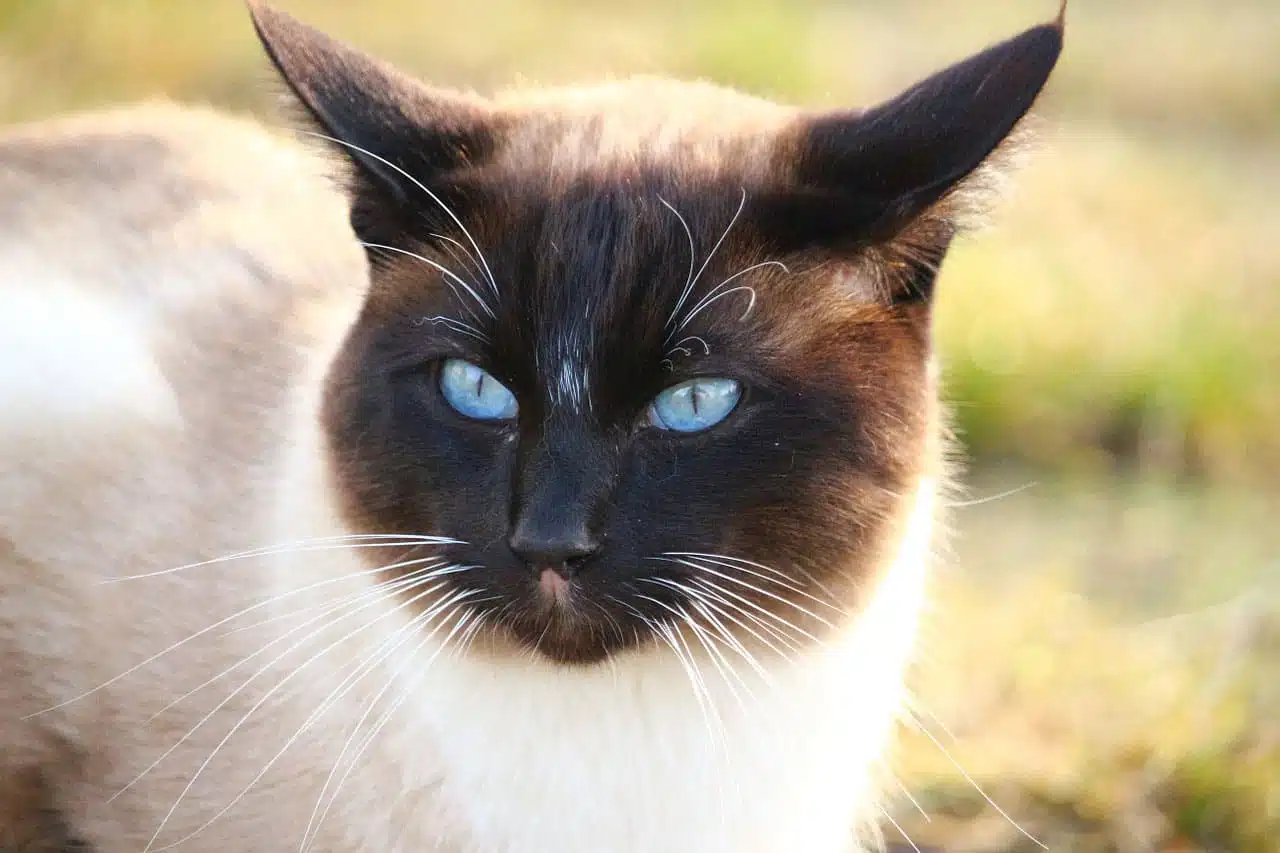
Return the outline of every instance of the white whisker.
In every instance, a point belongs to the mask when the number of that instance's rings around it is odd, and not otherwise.
[[[692,289],[694,284],[694,269],[696,262],[696,250],[692,233],[688,223],[675,207],[658,195],[659,201],[673,213],[675,214],[687,236],[689,248],[689,268],[685,286],[671,314],[667,319],[667,324],[671,323],[680,310]]]
[[[1013,496],[1035,487],[1039,484],[1033,481],[1017,487],[1011,488],[999,493],[981,498],[964,501],[947,503],[945,506],[952,509],[959,508],[967,508],[981,505]]]
[[[465,262],[471,271],[479,272],[482,278],[484,277],[484,270],[477,262],[474,254],[458,240],[443,234],[433,232],[427,236],[450,244],[445,248],[453,259]],[[461,258],[454,247],[462,253]],[[498,295],[494,289],[494,296]]]
[[[443,265],[420,254],[404,249],[392,246],[361,241],[361,245],[368,248],[392,252],[407,256],[425,264],[438,271],[448,279],[464,289],[492,320],[497,316],[486,301],[478,294],[474,288],[456,273]]]
[[[399,547],[414,545],[466,545],[465,541],[444,537],[397,534],[355,534],[302,540],[248,550],[163,570],[129,576],[101,579],[100,584],[110,584],[165,576],[197,568],[245,559],[293,553],[364,548]]]
[[[325,629],[335,625],[379,602],[387,600],[395,596],[398,590],[383,591],[380,595],[334,620],[315,628],[260,668],[207,713],[175,743],[109,798],[106,802],[111,803],[141,780],[191,737],[238,695],[259,677],[322,633]]]
[[[790,631],[794,632],[815,643],[821,644],[821,640],[809,632],[801,628],[785,618],[714,582],[705,578],[696,578],[695,583],[702,587],[713,590],[722,596],[726,596],[764,616],[768,617]]]
[[[330,601],[310,605],[274,615],[224,632],[221,636],[228,636],[257,628],[319,610],[328,610],[335,607],[335,602]],[[437,569],[431,569],[431,579],[474,569],[474,566],[450,564]],[[406,582],[411,575],[417,577],[417,573],[426,569],[420,569],[401,577],[376,584],[372,589],[353,594],[353,597],[360,598],[381,587],[391,584],[399,585]],[[411,564],[416,561],[407,561],[403,563],[395,564],[378,569],[380,573]],[[437,560],[443,564],[443,558],[422,558]],[[348,597],[345,601],[350,601],[352,597]]]
[[[739,318],[740,322],[746,319],[754,308],[757,297],[755,289],[747,285],[741,285],[724,290],[723,288],[738,278],[751,272],[769,266],[776,266],[789,273],[789,268],[783,263],[776,261],[765,261],[748,267],[728,277],[709,292],[693,307],[674,329],[673,335],[683,329],[700,313],[707,307],[717,301],[738,292],[748,292],[750,296],[747,307]]]
[[[828,620],[814,613],[798,603],[763,589],[742,579],[712,568],[700,562],[691,561],[685,558],[672,558],[671,561],[688,566],[726,581],[733,583],[776,601],[787,605],[797,610],[801,613],[830,628],[837,627]]]
[[[435,565],[422,568],[395,580],[375,585],[370,588],[336,603],[327,603],[321,613],[279,635],[256,651],[173,700],[149,718],[148,723],[153,721],[200,690],[219,680],[300,631],[334,613],[373,598],[385,598],[384,593],[392,592],[435,579],[450,572],[436,572],[431,570],[439,566],[439,558],[424,558],[418,561],[408,561],[388,567],[387,570],[420,562],[434,561]],[[284,618],[297,614],[285,614]]]
[[[187,794],[220,751],[259,708],[295,677],[334,648],[380,621],[413,604],[418,600],[439,590],[443,584],[438,584],[405,601],[324,647],[286,675],[254,704],[219,742],[189,780],[163,819],[142,853],[149,853],[154,848],[158,852],[180,845],[190,839],[212,823],[212,819],[193,832],[174,842],[159,848],[154,847],[155,842]],[[270,667],[282,660],[282,655],[256,673],[236,691],[241,690]],[[283,654],[293,651],[292,647]]]
[[[454,331],[485,343],[490,341],[489,337],[475,327],[458,319],[444,316],[434,316],[430,317],[424,317],[414,323],[418,325],[425,323],[433,325],[443,325]]]
[[[709,698],[706,694],[706,686],[694,662],[686,651],[683,642],[674,626],[668,623],[655,621],[642,616],[646,624],[671,648],[688,679],[696,702],[703,717],[709,738],[714,742],[724,744],[723,725],[713,707],[709,703]],[[713,715],[716,722],[712,723]]]
[[[739,565],[746,565],[775,576],[780,580],[789,583],[798,583],[792,576],[776,568],[757,562],[740,557],[717,553],[704,552],[672,552],[673,555],[688,556],[723,561]],[[820,599],[814,599],[826,606],[831,607],[843,615],[849,615],[847,611],[834,603],[838,598],[834,591],[811,573],[801,567],[792,567],[793,571],[797,572],[819,590],[827,595],[830,600],[825,602]]]
[[[701,276],[716,254],[738,220],[745,207],[747,196],[746,188],[742,188],[739,205],[726,228],[709,253],[695,275],[690,280],[667,321],[668,326],[674,322],[676,317]],[[680,218],[688,232],[688,227],[682,216]],[[683,323],[676,328],[683,328]]]
[[[423,183],[394,163],[372,152],[344,140],[313,131],[299,130],[303,134],[318,137],[366,155],[394,170],[412,183],[429,197],[457,226],[472,246],[480,263],[483,267],[495,295],[498,293],[497,283],[482,251],[469,230],[465,226],[461,220],[443,200]]]
[[[793,654],[801,652],[801,648],[795,639],[782,631],[778,627],[763,619],[714,589],[706,586],[704,582],[694,579],[693,583],[697,586],[705,601],[720,613],[736,622],[739,621],[730,614],[736,612],[772,636]],[[767,644],[787,662],[794,662],[794,658],[778,650],[776,646]],[[768,643],[768,641],[756,634],[762,641]]]
[[[756,698],[744,680],[720,650],[716,638],[681,606],[677,608],[679,615],[693,631],[700,644],[704,647],[730,693],[745,716],[748,712],[748,706],[734,685],[735,681],[755,704]]]
[[[186,837],[160,850],[178,845],[201,832],[229,811],[262,779],[293,744],[325,713],[339,702],[362,680],[406,641],[414,631],[427,624],[446,608],[467,597],[470,591],[463,590],[456,592],[444,602],[439,603],[410,620],[381,642],[374,650],[356,669],[339,683],[259,772],[231,801],[200,827]],[[417,598],[409,600],[406,604],[412,604]]]
[[[770,674],[738,638],[734,637],[732,633],[716,614],[713,609],[713,605],[700,594],[691,599],[692,606],[714,626],[719,635],[730,648],[743,659],[757,676],[770,688],[775,688],[776,684]]]
[[[907,787],[897,775],[893,773],[888,774],[900,792],[921,816],[926,823],[932,823],[932,819],[915,796],[910,791]]]
[[[463,614],[430,657],[419,664],[416,659],[418,653],[443,627],[443,622],[457,613],[457,602],[453,602],[445,620],[423,637],[406,658],[406,662],[393,673],[387,684],[369,704],[369,708],[357,723],[352,733],[335,763],[318,797],[300,847],[302,853],[314,842],[330,810],[336,801],[348,777],[361,758],[398,709],[411,697],[427,671],[461,628],[474,616],[473,628],[478,629],[484,622],[473,612]],[[319,806],[351,742],[362,727],[368,714],[385,693],[396,683],[404,669],[410,663],[418,664],[415,668],[417,679],[402,691],[400,696],[380,718],[357,748],[322,812]],[[466,637],[475,635],[470,629],[461,642],[466,643]]]
[[[912,849],[917,853],[924,853],[921,850],[886,809],[878,805],[876,807],[879,812],[898,832]]]
[[[776,628],[763,622],[760,618],[746,611],[728,599],[705,590],[687,587],[665,578],[643,578],[642,581],[654,583],[676,589],[687,594],[696,595],[698,601],[736,624],[788,663],[794,663],[794,658],[734,615],[732,611],[736,611],[768,632],[785,645],[791,653],[798,652],[799,648]],[[761,670],[761,674],[766,675],[765,671]]]
[[[688,558],[741,572],[777,584],[818,604],[831,609],[844,616],[850,615],[846,610],[830,601],[814,596],[799,586],[790,578],[779,570],[740,558],[726,557],[722,555],[693,552],[665,552],[663,556]],[[763,569],[767,574],[752,569]]]
[[[45,714],[82,700],[120,681],[168,654],[240,617],[290,597],[333,584],[364,576],[375,575],[386,571],[385,566],[346,574],[314,582],[300,588],[275,595],[244,608],[165,648],[97,686],[48,708],[27,715],[24,720]],[[243,558],[246,554],[238,554],[183,567],[172,571],[236,559]],[[405,547],[406,543],[396,542],[367,545],[337,546],[331,547]],[[446,540],[451,543],[464,544],[457,540]],[[328,546],[314,550],[329,550]]]
[[[956,760],[936,736],[924,725],[917,712],[915,707],[910,707],[911,717],[916,723],[915,727],[941,751],[944,756],[990,807],[994,810],[1018,832],[1030,841],[1045,850],[1049,849],[1045,844],[1035,837],[1019,823],[991,798],[966,769]]]

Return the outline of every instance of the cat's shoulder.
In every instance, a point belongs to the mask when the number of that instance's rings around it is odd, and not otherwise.
[[[266,267],[283,285],[303,276],[316,263],[344,265],[358,277],[361,261],[347,224],[346,201],[334,179],[333,164],[280,131],[252,119],[200,106],[158,102],[109,109],[23,124],[0,131],[0,253],[9,261],[75,271],[93,267],[98,287],[149,281],[145,272],[184,253],[201,262],[219,250],[226,258]]]
[[[366,287],[365,259],[348,225],[347,204],[325,161],[288,136],[255,121],[201,107],[154,103],[82,114],[0,129],[0,337],[6,356],[0,364],[0,407],[10,414],[0,424],[0,455],[7,459],[5,500],[21,501],[92,462],[129,459],[164,446],[164,437],[196,428],[206,446],[223,439],[228,448],[249,444],[240,431],[260,434],[305,363],[307,347],[349,319]]]

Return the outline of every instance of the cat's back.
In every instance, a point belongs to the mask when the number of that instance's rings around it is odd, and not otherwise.
[[[0,364],[0,397],[6,416],[0,423],[0,458],[5,459],[0,526],[13,527],[39,491],[68,478],[123,466],[139,451],[155,455],[155,440],[182,433],[210,454],[237,446],[248,452],[286,389],[335,306],[359,297],[364,281],[363,261],[347,227],[344,202],[317,159],[256,124],[205,109],[154,104],[36,123],[0,133],[0,335],[7,355]],[[47,501],[33,514],[48,518]]]
[[[72,702],[58,712],[25,720],[21,717],[69,700],[204,623],[203,613],[254,591],[236,587],[228,575],[162,577],[137,586],[100,584],[101,579],[149,572],[258,545],[271,508],[271,465],[287,441],[292,397],[353,312],[365,287],[364,260],[347,224],[345,203],[318,158],[254,123],[206,110],[160,104],[121,109],[0,130],[0,461],[0,744],[0,780],[9,765],[44,761],[52,742],[76,742],[78,729],[104,710],[98,702]]]

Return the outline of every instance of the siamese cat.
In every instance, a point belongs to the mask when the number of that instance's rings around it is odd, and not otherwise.
[[[18,128],[0,138],[0,848],[155,853],[162,850],[348,853],[855,853],[875,843],[877,766],[896,718],[923,597],[946,452],[929,323],[937,270],[1058,59],[1062,17],[976,54],[869,110],[819,111],[782,106],[708,84],[649,79],[485,97],[427,87],[267,6],[250,4],[255,28],[326,158],[249,122],[190,107],[144,106]]]

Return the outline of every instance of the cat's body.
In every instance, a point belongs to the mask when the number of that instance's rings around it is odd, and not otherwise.
[[[783,434],[747,445],[765,466],[753,497],[709,529],[782,541],[767,565],[731,556],[719,534],[680,533],[717,510],[700,494],[680,496],[680,472],[732,439],[651,435],[652,423],[608,433],[606,442],[579,423],[607,424],[619,383],[598,378],[629,369],[586,350],[608,348],[607,331],[577,339],[579,304],[530,292],[514,276],[525,261],[448,180],[455,237],[437,237],[446,255],[399,238],[423,264],[468,263],[487,302],[450,320],[439,304],[391,308],[408,290],[412,267],[375,267],[372,290],[344,199],[322,179],[320,163],[253,126],[204,112],[154,106],[36,127],[0,139],[0,832],[36,824],[18,811],[34,789],[74,835],[101,852],[295,850],[305,841],[318,853],[850,853],[877,815],[873,775],[901,701],[903,675],[920,607],[943,460],[923,305],[911,289],[933,280],[837,264],[841,296],[815,300],[824,321],[853,324],[859,408],[817,408]],[[777,166],[774,136],[794,123],[791,113],[713,89],[650,81],[521,101],[502,122],[540,124],[524,136],[503,124],[501,142],[467,128],[475,103],[452,115],[441,105],[450,140],[434,157],[459,153],[482,195],[493,170],[540,164],[538,181],[569,187],[557,224],[542,217],[541,183],[517,182],[497,202],[511,231],[542,234],[568,283],[596,245],[644,255],[645,228],[666,228],[699,252],[677,261],[674,289],[695,292],[694,259],[727,281],[751,264],[784,265],[725,238],[740,215],[767,237],[769,216],[786,214],[775,251],[810,260],[816,249],[796,225],[809,209],[747,207],[747,191]],[[447,458],[402,460],[374,475],[398,434],[380,435],[407,402],[362,399],[370,362],[362,340],[406,314],[404,330],[494,344],[510,321],[514,340],[532,334],[528,364],[554,358],[549,407],[515,478],[513,532],[461,529],[439,513],[482,518],[509,476],[484,473],[524,443],[514,432],[449,432],[412,448],[459,441]],[[527,531],[546,533],[547,501],[572,515],[583,492],[615,508],[620,521],[588,514],[615,553],[638,547],[651,525],[645,489],[695,519],[671,522],[673,541],[655,552],[696,571],[628,576],[630,563],[600,563],[596,544],[549,558]],[[581,176],[602,200],[633,187],[626,170],[643,161],[677,160],[690,175],[726,172],[743,187],[726,197],[712,184],[714,223],[664,213],[643,187],[578,210]],[[367,244],[414,219],[386,215],[379,162],[430,192],[390,161],[359,147],[354,228]],[[307,76],[330,45],[292,56],[288,21],[259,13],[273,56],[334,136],[345,136]],[[719,334],[742,302],[666,351],[660,373],[704,346],[708,357],[733,343]],[[402,524],[386,512],[403,512],[427,487],[403,484],[462,463],[461,480],[436,490],[426,516]],[[937,262],[924,242],[943,219],[914,219],[911,251],[880,249],[887,270]],[[412,422],[439,419],[448,431],[479,429],[412,397]],[[698,210],[692,183],[663,189],[668,211]],[[786,281],[749,280],[768,320]],[[770,396],[742,399],[744,426],[769,422]],[[624,572],[597,602],[597,622],[579,613],[592,585]],[[609,259],[594,258],[601,293],[624,286]],[[594,460],[584,480],[562,459],[565,446]],[[808,332],[777,315],[775,331],[801,348]],[[526,592],[509,552],[528,557],[535,584]],[[613,223],[582,245],[568,244],[577,228]],[[710,126],[703,102],[735,120]],[[825,437],[851,431],[824,461]],[[782,362],[760,361],[761,388]],[[821,387],[790,405],[803,408],[822,396]],[[700,628],[663,615],[705,616]],[[417,532],[469,541],[414,541]],[[643,351],[643,330],[624,349]]]
[[[327,362],[363,292],[365,273],[339,198],[309,178],[317,164],[258,130],[211,114],[162,107],[123,111],[28,132],[0,143],[4,189],[30,181],[7,198],[43,199],[6,212],[3,339],[20,343],[5,372],[3,558],[4,774],[41,769],[67,822],[104,853],[140,850],[195,771],[233,726],[305,656],[300,649],[274,665],[110,806],[105,803],[260,668],[287,652],[301,631],[152,721],[167,704],[304,621],[253,626],[276,612],[263,607],[203,635],[79,701],[70,701],[217,622],[280,592],[366,568],[347,550],[317,551],[292,570],[270,558],[249,558],[116,583],[103,581],[343,530],[326,505],[306,393],[318,380],[306,368]],[[596,850],[604,837],[615,851],[831,849],[851,838],[850,816],[867,783],[862,769],[880,751],[897,697],[927,556],[929,487],[879,617],[827,652],[814,652],[784,689],[769,690],[747,671],[748,689],[774,701],[751,705],[749,717],[722,681],[707,679],[721,722],[707,716],[676,658],[634,656],[585,672],[534,662],[437,660],[418,711],[402,710],[403,732],[388,729],[343,785],[343,802],[325,822],[317,850],[360,850],[446,850]],[[388,655],[388,672],[371,673],[288,750],[236,808],[183,849],[220,850],[252,838],[301,839],[327,775],[364,707],[404,660]],[[160,845],[198,828],[248,785],[344,676],[319,659],[245,723],[180,807]],[[306,594],[281,601],[279,613],[304,610]],[[360,638],[377,647],[397,622]],[[346,643],[339,670],[357,659],[357,645]],[[554,775],[519,773],[520,768],[556,768]],[[723,815],[705,797],[726,796]],[[235,400],[221,393],[234,376]]]

